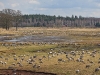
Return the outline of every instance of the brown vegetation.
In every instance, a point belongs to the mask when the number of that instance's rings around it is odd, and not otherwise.
[[[71,38],[68,40],[75,40],[72,42],[60,42],[46,43],[40,42],[36,43],[28,42],[24,44],[16,43],[11,43],[1,42],[0,45],[0,69],[7,69],[10,67],[20,70],[30,70],[36,72],[40,72],[53,73],[59,75],[92,75],[94,74],[99,75],[100,73],[99,69],[100,67],[100,62],[99,64],[100,58],[100,37],[99,39],[100,33],[100,29],[92,29],[86,28],[88,29],[82,28],[83,29],[76,28],[72,29],[72,28],[35,28],[19,28],[19,29],[17,32],[15,28],[11,28],[9,31],[3,32],[6,30],[2,29],[0,30],[1,35],[6,35],[4,34],[10,35],[13,37],[18,37],[26,35],[39,35],[48,36],[46,35],[53,36],[62,36]],[[7,59],[8,57],[8,61]],[[3,61],[3,65],[2,63]]]

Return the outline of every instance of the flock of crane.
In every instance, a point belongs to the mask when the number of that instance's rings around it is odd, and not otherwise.
[[[79,51],[77,50],[68,51],[64,51],[60,49],[56,50],[58,49],[54,50],[56,49],[50,49],[49,52],[45,52],[45,54],[41,55],[37,54],[39,55],[36,54],[41,52],[42,51],[38,51],[30,55],[30,54],[17,55],[16,53],[12,54],[8,53],[10,54],[5,53],[7,54],[1,52],[0,57],[0,66],[2,67],[6,67],[8,69],[19,68],[31,66],[34,69],[39,69],[43,68],[41,66],[45,64],[46,61],[52,62],[51,58],[52,59],[56,59],[54,60],[58,62],[54,63],[54,64],[61,66],[59,65],[62,64],[66,65],[66,63],[73,63],[73,66],[75,62],[76,63],[80,65],[84,65],[84,69],[89,70],[87,69],[92,69],[93,67],[93,74],[96,75],[95,73],[99,71],[100,71],[100,65],[99,67],[100,61],[100,52],[99,50],[95,50],[91,51],[83,49]],[[79,74],[81,71],[82,70],[81,67],[78,67],[77,69],[77,66],[74,72],[77,74]],[[18,47],[16,46],[15,45],[15,44],[10,45],[10,46],[6,44],[2,43],[4,44],[0,44],[3,46],[7,47],[7,48],[11,46]],[[28,43],[23,43],[25,44],[20,43],[20,45],[31,45]]]
[[[67,66],[67,63],[72,63],[74,64],[70,66],[73,66],[77,64],[80,66],[78,66],[73,68],[76,68],[72,71],[75,72],[77,74],[83,73],[82,72],[83,70],[81,69],[80,65],[84,65],[83,66],[83,69],[87,70],[92,69],[94,75],[96,75],[97,72],[100,71],[100,51],[98,50],[94,50],[92,51],[83,49],[81,50],[73,50],[69,51],[69,50],[67,51],[59,49],[61,48],[53,49],[54,48],[50,49],[50,50],[43,53],[42,51],[41,53],[41,50],[30,54],[24,53],[26,54],[20,54],[20,55],[15,53],[11,54],[12,53],[3,53],[3,51],[0,52],[1,53],[0,56],[0,67],[1,67],[0,69],[4,68],[3,67],[7,69],[12,69],[17,68],[19,69],[27,67],[31,67],[31,69],[42,69],[42,67],[48,63],[49,64],[50,62],[57,61],[52,64],[55,65],[61,66],[62,64],[66,66]],[[6,47],[9,50],[12,46],[15,50],[19,49],[17,50],[21,50],[21,46],[34,45],[36,44],[37,45],[54,44],[59,44],[60,46],[61,42],[60,44],[55,42],[45,42],[37,43],[33,42],[31,45],[29,42],[24,42],[12,43],[8,43],[4,42],[6,43],[0,43],[0,46]],[[30,32],[23,32],[23,35],[33,35],[29,33],[32,33]],[[43,32],[40,33],[43,34]],[[38,54],[39,52],[40,54],[40,55]],[[50,34],[52,34],[51,32]],[[16,75],[16,73],[14,74]]]

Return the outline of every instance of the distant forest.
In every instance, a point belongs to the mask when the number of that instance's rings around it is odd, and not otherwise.
[[[58,16],[57,18],[54,14],[54,16],[45,15],[37,14],[33,14],[31,15],[22,15],[22,21],[20,25],[19,23],[19,26],[26,27],[26,26],[29,27],[27,26],[34,27],[100,27],[100,18],[89,17],[85,17],[79,16],[80,17],[72,15],[71,17],[65,16],[67,17]]]
[[[0,27],[5,28],[7,30],[9,30],[10,27],[16,27],[16,31],[18,27],[87,27],[91,28],[100,27],[100,18],[90,17],[85,17],[73,15],[71,17],[67,16],[65,17],[59,16],[55,16],[54,14],[54,16],[39,14],[27,14],[23,15],[20,10],[16,10],[18,11],[11,9],[2,9],[4,10],[0,11]]]

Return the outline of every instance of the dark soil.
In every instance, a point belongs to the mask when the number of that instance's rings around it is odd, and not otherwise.
[[[55,75],[57,74],[50,73],[38,72],[29,71],[25,70],[18,70],[6,69],[0,69],[0,75]]]

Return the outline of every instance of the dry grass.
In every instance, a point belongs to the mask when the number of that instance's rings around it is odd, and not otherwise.
[[[8,66],[13,66],[10,64],[15,63],[13,62],[17,63],[18,62],[21,60],[18,57],[20,55],[26,55],[25,60],[22,62],[23,66],[24,67],[19,67],[18,65],[14,66],[18,69],[25,69],[34,71],[43,72],[47,72],[56,73],[58,75],[91,75],[93,74],[100,75],[100,71],[96,72],[94,72],[95,68],[99,67],[100,65],[99,63],[98,65],[98,61],[100,57],[100,46],[98,46],[96,45],[100,43],[100,30],[99,28],[97,29],[81,28],[83,29],[76,28],[72,29],[74,28],[31,28],[27,27],[29,28],[19,28],[17,32],[14,27],[13,29],[12,27],[9,31],[3,30],[5,29],[0,29],[0,34],[3,35],[7,34],[9,35],[11,34],[16,37],[16,36],[31,35],[40,35],[47,36],[47,35],[51,36],[55,35],[56,36],[63,36],[78,40],[82,40],[78,42],[74,42],[77,44],[66,44],[66,43],[58,45],[56,44],[52,45],[48,44],[44,45],[35,45],[31,44],[29,47],[29,45],[21,46],[19,45],[17,48],[11,47],[8,49],[7,47],[3,46],[0,45],[0,55],[4,57],[2,58],[0,58],[0,61],[4,61],[7,62],[7,66],[3,65],[0,63],[0,69],[4,68],[8,68]],[[85,64],[80,62],[76,62],[76,60],[80,55],[77,54],[76,57],[72,56],[75,60],[73,61],[68,61],[65,54],[61,54],[57,56],[57,54],[55,57],[51,57],[48,61],[48,54],[46,53],[50,52],[51,47],[52,48],[54,49],[54,52],[58,52],[59,50],[64,51],[70,51],[77,50],[81,52],[83,50],[81,49],[89,50],[91,53],[95,48],[98,52],[96,53],[96,57],[91,57],[90,54],[84,54],[84,58]],[[35,63],[31,64],[27,64],[27,62],[26,62],[29,58],[30,57],[34,55],[35,53],[37,56],[36,60],[35,58]],[[89,59],[93,61],[95,63],[89,68],[85,68],[86,64],[91,64],[86,60]],[[36,63],[38,64],[36,65],[41,65],[41,67],[39,69],[31,67]],[[43,63],[41,64],[38,59],[43,57],[45,54],[46,58],[44,60],[43,58]],[[18,55],[16,57],[18,58],[17,62],[15,62],[16,61],[12,59],[14,58],[13,56],[14,54]],[[66,61],[58,63],[58,58],[61,58]],[[75,72],[78,68],[80,71],[80,73],[76,74]],[[5,58],[9,58],[9,61],[5,60]],[[40,49],[40,52],[36,52],[39,51]],[[30,56],[27,56],[28,55]]]
[[[21,62],[23,65],[23,67],[19,67],[18,64],[15,66],[14,67],[18,69],[29,70],[40,72],[47,72],[56,73],[57,75],[92,75],[94,73],[97,75],[99,75],[100,74],[99,70],[98,72],[94,72],[95,68],[99,67],[100,65],[99,63],[98,65],[98,61],[100,57],[100,54],[99,47],[97,46],[92,47],[88,45],[90,47],[89,50],[91,53],[95,48],[97,51],[99,52],[97,52],[95,57],[90,56],[90,54],[85,53],[84,56],[83,60],[85,61],[85,64],[81,62],[78,62],[75,60],[81,56],[77,54],[76,57],[71,55],[68,56],[70,57],[74,57],[74,60],[70,61],[67,60],[69,59],[67,59],[65,54],[63,53],[64,54],[59,54],[57,57],[57,55],[53,57],[51,56],[53,55],[49,55],[52,57],[48,60],[48,54],[46,53],[50,52],[50,49],[53,48],[54,50],[54,52],[58,52],[60,50],[68,52],[70,51],[69,49],[73,50],[77,48],[72,45],[68,45],[68,47],[61,47],[61,44],[60,46],[54,45],[45,45],[45,47],[44,49],[44,45],[32,45],[30,46],[20,46],[21,49],[20,50],[12,48],[9,49],[9,51],[6,47],[2,47],[3,50],[3,48],[7,50],[2,51],[1,49],[0,56],[3,56],[3,58],[0,58],[0,61],[7,62],[7,65],[6,66],[1,64],[0,62],[0,69],[4,69],[6,68],[7,70],[8,66],[14,66],[10,64],[14,63],[17,64],[15,63],[20,62],[20,58],[17,56],[21,55],[25,55],[25,59]],[[35,55],[37,55],[37,58],[33,60],[35,60],[35,63],[34,61],[33,65],[32,64],[28,64],[27,61],[29,58],[30,57]],[[94,62],[90,68],[86,68],[84,67],[88,64],[91,64],[86,60],[89,59]],[[83,48],[84,50],[85,46],[87,51],[88,47],[83,45],[80,45],[80,48],[78,50],[79,52],[83,52],[82,51]],[[40,65],[42,66],[38,69],[39,68],[33,68],[32,66],[36,63],[38,64],[36,65]],[[43,57],[41,56],[45,56],[47,57],[42,60],[43,62],[44,63],[39,63],[39,59]],[[66,61],[64,62],[62,62],[58,63],[58,59],[61,58],[64,60]],[[77,73],[75,72],[78,68],[80,71],[80,73],[79,74],[75,74]],[[19,60],[15,61],[13,56],[15,55],[16,53],[16,58]],[[5,61],[5,58],[9,58],[8,62],[6,59]],[[35,52],[33,51],[37,51],[40,50],[40,52]],[[45,51],[42,51],[43,50]],[[27,56],[28,55],[30,56]]]

